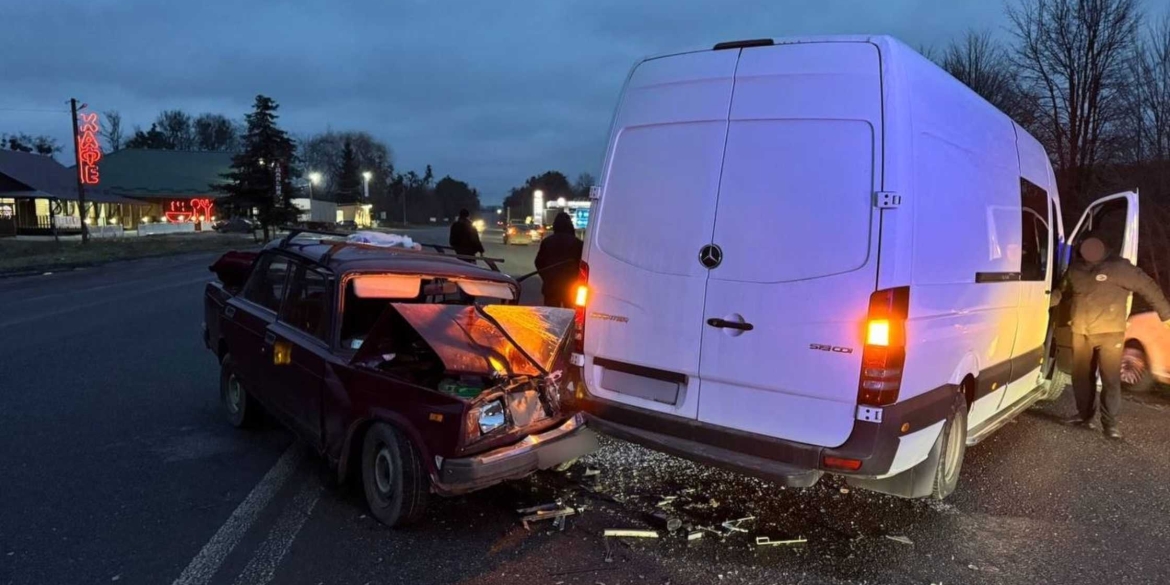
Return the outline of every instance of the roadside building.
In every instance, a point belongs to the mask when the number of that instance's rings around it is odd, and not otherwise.
[[[126,229],[138,229],[140,225],[156,225],[146,230],[183,231],[205,228],[218,217],[217,202],[227,195],[213,187],[226,181],[222,176],[230,171],[232,153],[218,152],[131,149],[125,149],[104,155],[101,162],[101,188],[109,194],[138,201],[145,204],[123,222]],[[157,227],[158,224],[193,224],[172,226],[173,230]]]
[[[139,214],[144,206],[143,202],[111,194],[100,186],[87,186],[85,191],[88,213],[84,219],[79,211],[76,170],[61,164],[52,157],[38,154],[0,150],[0,238],[21,235],[36,236],[81,234],[82,220],[89,226],[92,235],[120,234],[127,217]]]

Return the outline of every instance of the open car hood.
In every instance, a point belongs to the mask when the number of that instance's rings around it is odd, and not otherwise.
[[[391,303],[353,358],[354,363],[370,360],[394,345],[391,336],[399,317],[407,323],[439,357],[447,370],[453,373],[472,375],[489,375],[497,371],[509,375],[539,375],[540,371],[490,322],[477,312],[476,307],[463,305]],[[523,349],[547,371],[552,370],[557,358],[567,345],[574,315],[571,309],[506,305],[488,305],[483,308]]]

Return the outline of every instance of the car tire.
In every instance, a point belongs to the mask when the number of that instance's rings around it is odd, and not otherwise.
[[[429,494],[429,479],[423,464],[420,451],[407,436],[388,424],[376,422],[365,434],[362,452],[362,481],[367,503],[373,515],[381,522],[390,527],[401,527],[416,522],[423,516]]]
[[[231,354],[226,354],[221,362],[220,390],[222,403],[229,423],[236,428],[254,428],[262,417],[261,409],[244,385],[235,370]]]
[[[1132,344],[1127,344],[1124,350],[1121,362],[1121,373],[1122,389],[1132,393],[1144,393],[1149,391],[1153,388],[1155,381],[1149,370],[1149,362],[1145,351],[1140,345]]]
[[[967,431],[967,406],[965,396],[960,392],[955,398],[951,413],[943,427],[938,440],[940,449],[931,492],[931,498],[941,500],[952,494],[958,483],[962,465],[965,454]]]

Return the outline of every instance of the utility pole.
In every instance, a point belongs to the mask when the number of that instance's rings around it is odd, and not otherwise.
[[[78,104],[76,98],[71,98],[70,101],[72,118],[73,144],[75,151],[76,177],[77,181],[78,202],[82,240],[83,245],[88,242],[88,232],[86,222],[86,209],[84,189],[84,183],[81,174],[80,140],[77,115],[78,113]]]
[[[403,227],[407,227],[407,204],[406,202],[408,190],[404,188],[402,192],[402,209],[403,223]]]

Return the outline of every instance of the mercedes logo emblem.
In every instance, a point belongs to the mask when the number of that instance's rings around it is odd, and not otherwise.
[[[719,266],[722,261],[723,253],[720,247],[714,244],[709,244],[700,249],[698,258],[701,264],[708,269],[713,269]]]

